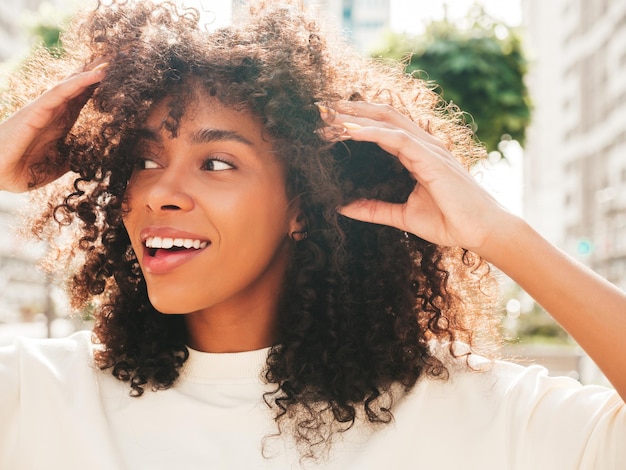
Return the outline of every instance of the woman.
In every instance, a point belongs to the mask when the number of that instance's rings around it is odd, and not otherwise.
[[[349,54],[337,38],[323,37],[313,21],[286,8],[256,11],[247,23],[208,34],[197,27],[197,14],[167,4],[121,3],[90,12],[68,33],[63,63],[36,59],[15,82],[13,96],[34,98],[42,91],[21,89],[63,67],[85,67],[15,112],[1,124],[0,189],[20,192],[44,185],[49,203],[33,226],[36,232],[54,238],[53,226],[74,236],[60,269],[74,269],[69,287],[75,307],[96,306],[94,337],[81,332],[65,340],[22,340],[0,352],[0,463],[3,468],[382,468],[620,468],[626,461],[623,445],[626,427],[626,349],[620,337],[626,326],[624,295],[553,248],[522,221],[504,210],[474,182],[465,169],[484,154],[453,108],[445,107],[423,82]],[[492,321],[482,308],[490,302],[488,261],[510,275],[551,312],[597,362],[618,391],[582,386],[571,380],[546,378],[542,370],[487,360],[475,354]]]

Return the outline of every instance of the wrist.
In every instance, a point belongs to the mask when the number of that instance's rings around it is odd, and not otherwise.
[[[507,212],[507,217],[501,218],[490,232],[483,245],[474,251],[485,260],[491,264],[506,272],[508,266],[523,260],[526,252],[526,248],[532,244],[531,240],[537,235],[536,233],[525,220],[517,216]]]

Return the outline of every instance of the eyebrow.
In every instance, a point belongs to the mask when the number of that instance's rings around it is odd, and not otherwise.
[[[195,144],[206,144],[212,142],[229,140],[248,145],[252,147],[253,143],[237,132],[223,129],[201,129],[191,134],[191,141]]]
[[[219,141],[233,141],[242,143],[249,146],[255,146],[252,142],[237,132],[230,130],[211,128],[202,128],[191,134],[190,139],[193,144],[201,144]],[[158,142],[162,140],[161,135],[158,131],[150,128],[144,128],[139,130],[139,134],[140,138],[151,141]]]

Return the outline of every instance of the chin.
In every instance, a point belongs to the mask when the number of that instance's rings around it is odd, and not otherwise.
[[[175,311],[172,309],[165,309],[157,308],[155,307],[159,314],[160,313],[166,315],[171,315],[184,314],[187,312],[182,312],[177,310]]]
[[[172,299],[167,299],[165,302],[164,299],[154,298],[149,296],[149,300],[152,305],[159,313],[164,314],[184,314],[189,313],[196,310],[192,308],[188,308],[181,301],[175,302],[177,301],[172,302]]]

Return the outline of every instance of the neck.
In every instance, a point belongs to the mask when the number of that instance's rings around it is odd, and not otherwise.
[[[240,306],[236,309],[231,309],[224,306],[185,315],[189,346],[198,351],[218,353],[252,351],[275,345],[276,319],[275,309],[267,310],[257,305]]]

